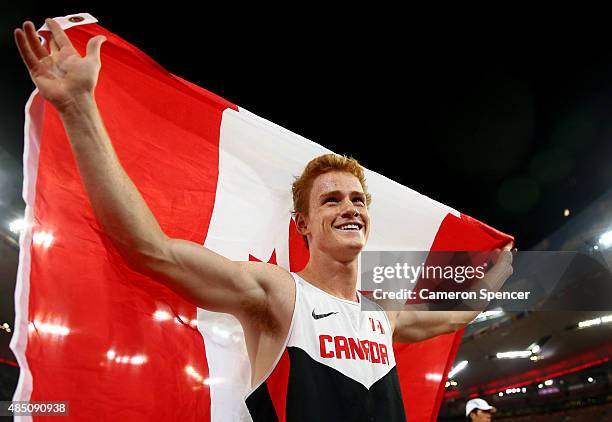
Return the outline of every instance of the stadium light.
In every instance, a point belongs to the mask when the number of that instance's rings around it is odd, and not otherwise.
[[[597,318],[595,319],[582,321],[578,323],[578,327],[581,328],[585,328],[601,324],[601,318]]]
[[[526,388],[509,388],[505,390],[505,394],[508,395],[521,393],[525,393],[526,392]],[[502,393],[503,395],[503,392]]]
[[[470,322],[470,324],[484,321],[495,318],[498,318],[504,315],[504,311],[500,309],[495,309],[493,310],[481,312],[475,319]]]
[[[506,359],[525,358],[529,358],[532,354],[533,353],[529,350],[524,350],[526,351],[516,351],[500,352],[496,354],[497,359]]]
[[[605,316],[589,320],[582,321],[578,323],[578,328],[583,329],[581,328],[586,328],[612,322],[612,314],[610,315],[605,315]]]
[[[556,387],[550,387],[538,391],[538,394],[541,395],[555,394],[560,392],[560,389]]]
[[[497,359],[509,359],[524,358],[528,358],[533,361],[541,360],[541,356],[537,354],[542,350],[541,344],[545,343],[549,339],[545,337],[528,346],[526,350],[502,352],[497,353],[496,356]]]
[[[468,364],[468,362],[469,361],[465,360],[460,362],[453,368],[452,368],[448,375],[448,378],[452,378],[458,373],[464,369]]]
[[[24,218],[18,218],[20,219],[16,219],[9,223],[9,230],[14,233],[18,234],[27,227],[27,225]]]
[[[611,230],[602,234],[599,239],[599,243],[601,244],[603,248],[609,248],[612,244],[612,230]]]

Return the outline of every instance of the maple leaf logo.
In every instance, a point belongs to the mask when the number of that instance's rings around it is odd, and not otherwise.
[[[300,272],[305,266],[309,259],[309,253],[303,238],[297,231],[295,223],[293,219],[290,219],[288,230],[289,254],[289,262],[290,266],[289,270],[292,272]],[[277,266],[276,249],[273,249],[271,255],[267,261],[264,260],[249,254],[249,261],[256,262],[266,262]]]

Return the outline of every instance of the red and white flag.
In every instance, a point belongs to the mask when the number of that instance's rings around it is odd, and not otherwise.
[[[248,387],[250,370],[241,328],[233,316],[200,310],[156,281],[130,270],[111,244],[94,217],[79,176],[62,123],[56,111],[35,91],[26,105],[24,198],[29,229],[23,231],[16,294],[16,328],[11,345],[22,370],[13,400],[69,401],[69,416],[77,420],[204,420],[221,421],[250,420],[242,398]],[[102,67],[95,97],[121,163],[142,194],[164,231],[170,236],[195,241],[231,259],[269,261],[298,272],[309,258],[291,218],[291,183],[310,159],[331,151],[251,113],[167,71],[135,47],[97,24],[97,20],[86,13],[57,18],[81,55],[90,37],[102,34],[109,40],[102,46]],[[371,210],[373,226],[368,250],[489,250],[506,244],[510,237],[370,170],[365,173],[374,199]],[[407,416],[412,421],[435,421],[445,381],[462,333],[456,333],[412,345],[396,345],[395,352]],[[48,41],[50,33],[43,27],[40,32]]]

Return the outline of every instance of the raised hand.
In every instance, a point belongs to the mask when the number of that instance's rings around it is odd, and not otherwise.
[[[474,285],[473,288],[479,288],[484,287],[491,292],[495,292],[499,291],[505,282],[513,273],[513,269],[512,265],[513,261],[513,254],[516,250],[513,247],[513,241],[504,246],[502,250],[497,249],[496,252],[499,251],[494,258],[494,265],[486,274],[484,278]]]
[[[69,107],[85,95],[93,95],[101,66],[100,57],[101,44],[107,39],[101,35],[92,38],[88,41],[86,56],[82,57],[76,50],[63,30],[58,23],[51,19],[46,19],[46,23],[52,32],[51,47],[51,54],[44,48],[39,39],[32,22],[27,21],[23,24],[23,28],[14,30],[15,40],[20,53],[33,81],[43,97],[53,104],[60,112]]]

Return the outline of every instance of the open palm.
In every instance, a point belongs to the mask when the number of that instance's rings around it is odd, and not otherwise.
[[[14,34],[17,46],[33,81],[44,98],[56,106],[60,111],[67,107],[84,94],[93,93],[96,85],[101,65],[100,58],[100,50],[102,43],[107,39],[103,36],[97,36],[90,39],[87,45],[87,53],[84,58],[78,53],[63,30],[58,23],[51,19],[47,19],[46,22],[52,33],[51,46],[51,54],[43,47],[31,22],[25,22],[22,29],[16,29]]]

